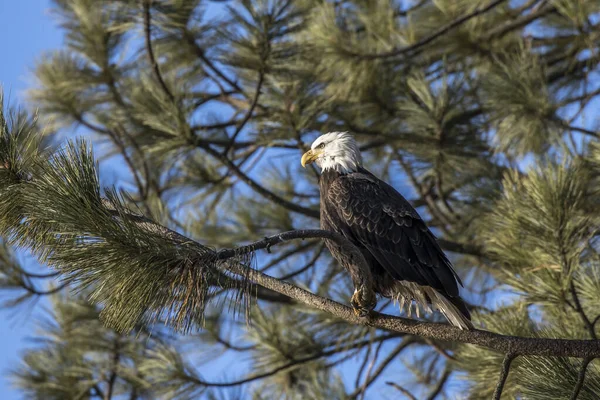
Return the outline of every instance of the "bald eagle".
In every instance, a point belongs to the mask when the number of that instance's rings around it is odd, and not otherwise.
[[[462,286],[462,282],[431,232],[417,212],[402,195],[363,167],[359,148],[354,138],[346,132],[331,132],[318,137],[301,159],[302,166],[315,162],[321,168],[320,185],[320,221],[321,229],[340,233],[361,250],[371,271],[373,280],[373,291],[385,297],[400,301],[401,309],[406,303],[410,314],[412,301],[431,312],[431,306],[441,312],[450,323],[462,329],[472,329],[469,311],[459,295],[458,283]],[[374,295],[371,304],[361,304],[361,293],[356,289],[351,302],[357,314],[363,315],[374,308],[376,301]],[[347,267],[351,261],[333,241],[326,241],[327,246],[334,257],[342,266]]]

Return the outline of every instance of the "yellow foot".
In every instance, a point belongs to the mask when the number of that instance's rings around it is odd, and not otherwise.
[[[354,312],[357,317],[361,318],[365,318],[369,316],[376,304],[376,299],[374,293],[361,288],[362,289],[356,289],[350,300]]]

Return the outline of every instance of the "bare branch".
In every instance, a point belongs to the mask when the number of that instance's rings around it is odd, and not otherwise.
[[[351,399],[355,398],[359,395],[364,393],[369,386],[377,379],[388,365],[393,361],[395,357],[399,355],[402,351],[415,342],[414,338],[408,337],[395,347],[388,355],[379,365],[372,375],[370,373],[367,373],[367,378],[363,385],[354,392],[347,397]],[[374,361],[378,357],[374,356]]]

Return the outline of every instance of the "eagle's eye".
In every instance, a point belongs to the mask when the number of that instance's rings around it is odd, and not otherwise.
[[[318,145],[317,148],[319,149],[323,149],[325,147],[325,143],[322,143]]]

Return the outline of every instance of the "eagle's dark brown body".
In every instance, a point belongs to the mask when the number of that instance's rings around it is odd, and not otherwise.
[[[462,328],[471,329],[469,312],[459,295],[458,282],[462,285],[450,262],[441,249],[434,236],[408,201],[393,188],[362,167],[358,171],[342,174],[332,169],[323,170],[320,180],[321,202],[321,228],[341,233],[360,249],[370,267],[376,292],[386,297],[410,303],[414,300],[425,308],[429,304],[441,311],[451,323]],[[328,241],[328,247],[334,257],[346,268],[349,262],[337,247]]]

